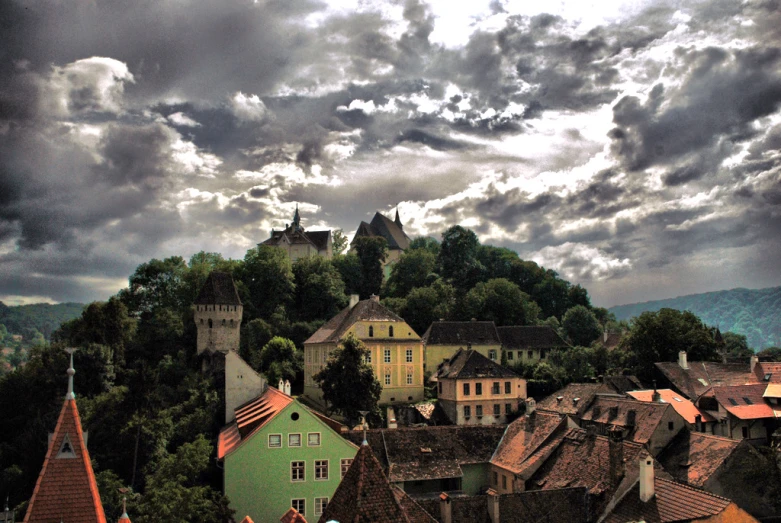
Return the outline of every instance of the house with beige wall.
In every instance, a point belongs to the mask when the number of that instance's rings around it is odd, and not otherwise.
[[[432,323],[422,337],[425,355],[424,368],[426,372],[433,373],[437,371],[437,366],[449,359],[460,349],[471,349],[494,361],[499,362],[501,358],[501,343],[497,329],[493,321],[436,321]]]
[[[297,206],[293,221],[280,231],[272,230],[270,238],[259,244],[282,249],[286,252],[290,260],[294,262],[300,258],[318,255],[329,259],[333,256],[332,241],[332,235],[330,230],[318,231],[307,231],[301,224],[301,219]]]

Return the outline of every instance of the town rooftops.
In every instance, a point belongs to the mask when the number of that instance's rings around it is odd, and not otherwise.
[[[485,378],[518,378],[519,376],[512,371],[498,364],[474,350],[467,350],[460,349],[449,359],[443,362],[438,368],[436,375],[436,379],[462,379]]]
[[[563,347],[570,346],[556,332],[554,329],[548,326],[506,326],[504,327],[497,327],[498,334],[504,349],[509,350],[544,349]]]
[[[748,365],[739,363],[688,362],[688,368],[683,368],[679,362],[658,362],[654,364],[676,389],[693,401],[695,401],[712,387],[758,383],[756,375],[751,372]]]
[[[622,399],[597,395],[594,401],[582,416],[583,421],[598,423],[603,425],[621,427],[629,430],[628,438],[633,442],[644,444],[648,442],[659,424],[670,405],[665,403],[649,403],[628,399]]]
[[[245,440],[271,420],[294,400],[289,396],[272,387],[268,387],[262,395],[235,410],[236,419],[221,430],[218,440],[218,458],[221,459],[234,450]]]
[[[656,390],[660,397],[660,402],[670,404],[676,411],[688,424],[696,424],[696,416],[700,414],[702,422],[711,422],[715,421],[713,417],[706,412],[699,409],[689,400],[683,396],[669,389],[660,389]],[[651,402],[655,390],[647,390],[629,391],[627,394],[638,401],[647,402]]]
[[[763,362],[759,361],[754,370],[758,380],[766,383],[770,382],[775,383],[781,383],[781,362]]]
[[[605,386],[599,383],[571,383],[563,388],[538,402],[536,406],[537,410],[543,410],[560,413],[566,415],[576,415],[584,410],[588,407],[598,392],[606,391]]]
[[[317,330],[310,338],[306,340],[304,344],[321,343],[338,343],[350,327],[360,321],[381,321],[404,322],[403,319],[379,303],[379,300],[369,299],[360,301],[351,308],[348,306]],[[379,334],[371,339],[379,340],[396,338],[381,338]],[[406,340],[415,338],[403,338]]]
[[[391,484],[383,472],[382,466],[368,445],[363,443],[356,454],[350,467],[329,502],[319,521],[324,523],[330,521],[352,522],[403,523],[434,523],[434,519],[404,492]]]
[[[629,391],[637,390],[643,388],[642,384],[635,375],[617,375],[615,376],[604,376],[603,380],[604,384],[618,394],[625,394]]]
[[[499,445],[491,458],[491,463],[517,474],[521,474],[524,470],[530,470],[526,462],[541,445],[553,437],[554,432],[565,427],[566,423],[565,418],[559,414],[544,412],[537,410],[530,415],[520,417],[508,426]]]
[[[647,502],[641,501],[639,482],[627,493],[605,519],[603,523],[624,523],[628,521],[639,521],[667,523],[697,520],[721,514],[732,502],[727,499],[681,483],[660,478],[654,478],[654,496]]]
[[[366,438],[393,482],[462,477],[461,465],[488,463],[504,432],[504,426],[454,426],[414,427],[391,429],[374,429],[366,431]],[[363,439],[363,434],[357,430],[342,435],[358,445]]]
[[[501,343],[497,329],[493,321],[435,321],[428,328],[422,339],[424,344],[428,346],[433,345],[460,345],[466,348],[467,344],[478,345],[489,345],[494,344],[498,345]]]
[[[404,232],[397,210],[395,222],[378,212],[374,216],[371,223],[361,222],[353,239],[353,243],[358,237],[382,237],[386,239],[389,250],[404,250],[408,248],[411,240]]]
[[[232,276],[228,273],[212,271],[207,278],[194,303],[200,305],[207,304],[232,305],[242,305],[237,292]]]
[[[775,411],[766,401],[763,396],[768,385],[761,383],[750,385],[742,385],[719,387],[713,387],[713,393],[715,398],[718,403],[731,414],[739,419],[747,420],[767,418],[781,417],[781,410]]]
[[[701,488],[738,448],[741,445],[749,445],[740,441],[699,432],[692,432],[688,430],[682,430],[667,446],[659,455],[657,459],[662,465],[675,479]]]

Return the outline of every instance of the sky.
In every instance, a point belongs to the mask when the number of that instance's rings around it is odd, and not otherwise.
[[[392,217],[398,208],[407,235],[436,237],[456,223],[475,231],[483,244],[508,247],[588,289],[595,305],[608,306],[736,287],[758,288],[781,285],[781,8],[779,0],[597,1],[301,0],[75,0],[46,2],[7,0],[0,2],[0,299],[7,304],[103,300],[119,291],[138,265],[151,259],[209,251],[236,259],[290,221],[297,205],[306,229],[342,228],[349,235],[378,211]]]

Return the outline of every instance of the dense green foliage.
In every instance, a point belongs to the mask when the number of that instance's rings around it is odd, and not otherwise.
[[[36,333],[41,333],[46,340],[50,339],[51,335],[62,323],[73,319],[79,316],[84,308],[84,304],[74,303],[48,304],[44,303],[15,306],[8,306],[0,302],[0,324],[3,324],[9,333],[21,335],[26,338],[32,338]]]
[[[655,312],[663,308],[688,310],[700,317],[707,324],[719,328],[723,332],[729,331],[747,336],[748,347],[759,350],[772,346],[781,346],[781,287],[754,290],[738,289],[690,295],[669,299],[617,306],[610,309],[619,320],[625,320],[647,311]]]
[[[577,345],[588,346],[602,334],[602,329],[594,313],[583,305],[576,305],[567,311],[562,319],[561,325],[564,332],[567,337],[573,344]]]

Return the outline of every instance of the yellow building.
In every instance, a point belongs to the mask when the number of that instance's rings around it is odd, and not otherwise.
[[[367,362],[371,364],[382,387],[382,393],[379,401],[381,405],[418,402],[424,399],[423,366],[423,349],[420,337],[403,319],[380,304],[378,295],[360,302],[354,294],[348,307],[343,310],[314,333],[304,344],[305,361],[304,372],[304,394],[322,405],[322,392],[312,377],[322,369],[331,353],[348,333],[352,333],[363,342],[370,351]]]
[[[422,339],[425,353],[424,368],[427,373],[436,373],[438,365],[449,359],[460,349],[471,349],[496,362],[501,361],[501,341],[496,327],[493,321],[476,321],[435,321],[428,328]]]

